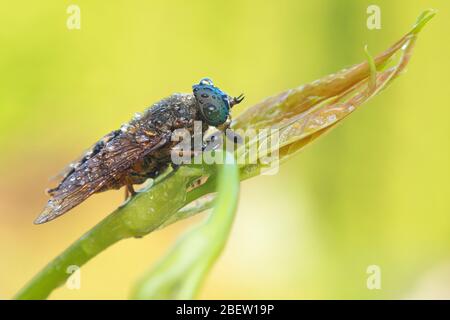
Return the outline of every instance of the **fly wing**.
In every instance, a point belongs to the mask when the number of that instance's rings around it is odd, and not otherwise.
[[[50,178],[50,180],[59,181],[59,185],[70,175],[74,172],[76,168],[80,166],[90,158],[96,155],[107,143],[120,134],[120,130],[115,130],[106,135],[84,152],[82,156],[73,161],[60,172],[56,175]],[[51,189],[47,191],[51,194],[53,190]]]
[[[147,139],[142,139],[138,143],[134,135],[126,134],[119,134],[112,138],[93,154],[82,162],[65,176],[58,187],[49,191],[51,197],[43,211],[35,221],[35,225],[47,222],[65,213],[82,202],[94,193],[98,191],[103,187],[118,181],[125,176],[132,165],[150,153],[158,149],[170,141],[170,137],[147,132]]]

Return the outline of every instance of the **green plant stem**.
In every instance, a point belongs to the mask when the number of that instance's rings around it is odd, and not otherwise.
[[[197,295],[201,284],[214,263],[222,251],[228,238],[235,215],[237,207],[239,188],[239,176],[237,167],[231,154],[226,154],[228,161],[219,167],[217,182],[217,195],[214,201],[214,209],[206,220],[181,236],[169,251],[137,284],[132,297],[136,299],[192,299]]]
[[[206,188],[197,189],[193,192],[188,193],[184,192],[188,185],[206,173],[211,174],[207,169],[203,170],[189,167],[181,167],[171,177],[156,184],[149,189],[138,194],[124,205],[120,207],[81,237],[51,262],[39,273],[16,295],[15,299],[46,299],[53,289],[63,284],[70,275],[67,271],[68,267],[74,265],[80,267],[99,253],[120,240],[132,237],[141,237],[156,229],[174,213],[193,200],[211,191]]]
[[[80,267],[108,247],[121,240],[134,237],[139,238],[155,230],[197,213],[206,209],[203,205],[195,210],[190,210],[188,215],[183,215],[183,207],[195,200],[205,195],[215,191],[216,173],[211,167],[205,166],[187,167],[180,168],[168,178],[157,183],[150,188],[139,193],[100,222],[93,228],[77,240],[53,260],[40,272],[16,295],[14,299],[45,299],[56,288],[62,285],[71,274],[67,271],[70,266]],[[189,185],[202,176],[209,176],[207,182],[201,186],[189,192],[186,191]],[[247,178],[258,173],[249,171],[241,178]]]

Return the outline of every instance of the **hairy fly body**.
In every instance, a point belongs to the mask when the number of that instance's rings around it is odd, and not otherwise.
[[[201,121],[204,132],[210,125],[224,131],[230,124],[230,108],[242,101],[243,97],[232,98],[215,86],[210,79],[205,78],[201,80],[199,84],[193,86],[193,94],[174,94],[154,104],[142,113],[138,113],[129,123],[123,125],[120,129],[113,131],[102,138],[78,161],[70,165],[58,186],[47,191],[51,197],[43,211],[35,221],[37,225],[54,219],[76,206],[93,194],[113,189],[118,189],[124,186],[133,194],[133,185],[144,183],[147,179],[156,177],[171,164],[170,152],[177,142],[171,141],[171,137],[174,130],[182,128],[186,129],[193,134],[194,126],[194,121]]]

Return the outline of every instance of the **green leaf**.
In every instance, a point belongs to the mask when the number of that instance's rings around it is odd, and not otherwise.
[[[218,178],[218,195],[214,201],[214,208],[207,220],[180,237],[176,244],[162,260],[144,277],[140,280],[133,296],[137,299],[191,299],[195,297],[202,281],[225,246],[234,218],[237,205],[239,189],[239,176],[237,166],[232,155],[226,154],[227,160],[225,164],[221,166]]]
[[[389,86],[396,77],[402,73],[408,63],[419,32],[428,21],[437,13],[433,10],[428,10],[421,14],[411,30],[391,47],[373,59],[366,49],[367,61],[363,62],[329,75],[323,78],[269,98],[243,112],[233,124],[233,128],[242,130],[251,129],[274,128],[279,129],[280,139],[279,160],[283,161],[295,154],[305,146],[336,125],[370,99]],[[258,143],[256,139],[248,144]]]

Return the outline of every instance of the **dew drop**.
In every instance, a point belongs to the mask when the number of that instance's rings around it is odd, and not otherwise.
[[[130,130],[130,125],[128,124],[123,124],[120,129],[121,131],[125,133],[128,132],[129,128]]]
[[[330,115],[327,117],[327,121],[330,123],[335,122],[337,119],[336,115],[332,114],[334,115]]]
[[[135,138],[138,143],[141,143],[149,141],[149,137],[145,135],[138,135],[140,136],[136,136],[136,138]]]
[[[53,210],[57,210],[61,208],[61,205],[55,204],[55,202],[51,200],[49,201],[48,202],[47,206]]]

